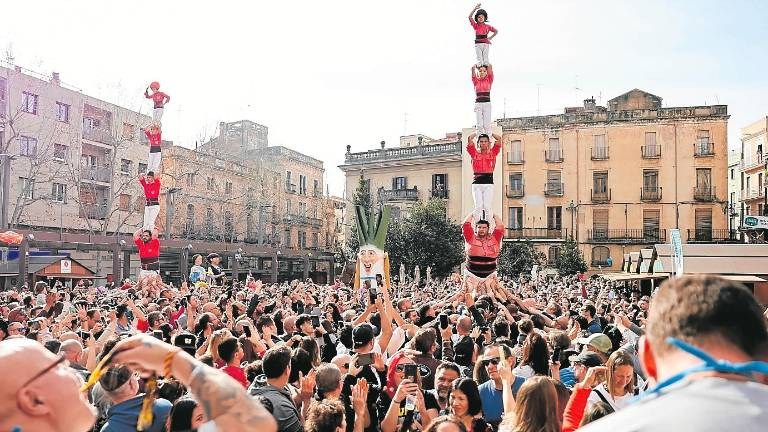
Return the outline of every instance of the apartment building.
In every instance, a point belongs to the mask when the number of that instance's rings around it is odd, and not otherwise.
[[[554,262],[560,252],[560,243],[570,236],[575,238],[592,270],[619,269],[624,255],[655,243],[669,242],[669,229],[680,229],[683,242],[736,242],[736,231],[729,229],[727,217],[728,183],[727,106],[662,107],[661,97],[635,89],[608,101],[607,107],[598,106],[594,99],[586,99],[582,107],[566,107],[563,114],[497,120],[503,131],[503,209],[508,241],[531,240]]]
[[[3,152],[10,161],[3,176],[5,183],[1,219],[8,227],[41,230],[60,230],[64,232],[96,233],[133,232],[142,220],[144,197],[136,176],[145,170],[148,147],[142,128],[150,123],[151,118],[126,108],[91,97],[63,83],[58,72],[49,77],[17,67],[0,67],[0,143]]]
[[[242,120],[233,122],[219,122],[218,135],[197,147],[202,152],[224,157],[240,157],[247,158],[255,153],[268,147],[268,127],[249,120]]]
[[[730,229],[737,229],[741,223],[741,200],[740,171],[741,161],[740,152],[729,151],[728,160],[728,223]]]
[[[386,148],[385,141],[380,142],[380,148],[361,152],[352,152],[351,146],[347,146],[344,164],[339,166],[346,176],[346,200],[351,203],[362,178],[374,201],[392,206],[394,218],[406,216],[411,206],[417,201],[433,198],[446,200],[448,217],[457,221],[463,219],[462,210],[463,182],[462,169],[462,142],[460,133],[448,133],[444,138],[434,139],[424,135],[401,136],[399,146],[394,148]],[[347,212],[345,225],[348,230],[352,212]]]
[[[768,117],[764,117],[759,120],[741,129],[741,161],[739,170],[741,210],[745,216],[767,216],[766,211],[768,207],[766,203],[766,171],[768,160],[766,156],[766,140],[768,136]]]

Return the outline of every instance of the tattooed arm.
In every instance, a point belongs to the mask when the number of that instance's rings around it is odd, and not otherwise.
[[[277,425],[271,414],[258,402],[250,397],[240,384],[222,371],[206,366],[189,355],[148,335],[141,334],[122,341],[115,346],[113,362],[128,364],[131,368],[154,371],[162,374],[164,359],[171,353],[175,352],[171,366],[172,375],[190,388],[195,398],[203,408],[207,419],[215,421],[219,430],[228,430],[270,432],[277,431]]]

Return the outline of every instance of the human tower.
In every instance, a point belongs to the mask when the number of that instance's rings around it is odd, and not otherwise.
[[[476,293],[483,293],[500,287],[496,276],[497,261],[504,232],[503,221],[492,211],[492,203],[495,189],[493,175],[497,157],[501,148],[501,138],[492,131],[491,89],[494,79],[493,68],[489,59],[491,41],[498,33],[497,29],[488,24],[488,14],[478,3],[470,13],[468,18],[475,34],[475,51],[478,62],[471,67],[471,77],[475,92],[476,131],[468,137],[467,150],[472,160],[473,177],[472,190],[474,205],[473,211],[466,218],[463,225],[466,258],[464,276],[464,282],[467,289]],[[491,231],[491,221],[493,221],[493,231]]]

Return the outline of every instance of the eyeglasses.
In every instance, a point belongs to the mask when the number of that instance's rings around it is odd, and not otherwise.
[[[63,363],[67,361],[66,357],[61,356],[54,362],[32,377],[21,386],[20,385],[20,389],[25,387],[29,385],[33,382],[40,378]]]
[[[490,364],[497,365],[499,364],[500,360],[500,358],[498,357],[492,357],[494,358],[484,359],[483,362],[486,366]]]
[[[395,366],[397,367],[395,368],[396,372],[397,372],[401,373],[405,371],[405,367],[406,363],[401,363]]]

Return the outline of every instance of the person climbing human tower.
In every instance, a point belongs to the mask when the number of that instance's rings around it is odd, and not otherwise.
[[[158,123],[153,123],[144,130],[150,145],[147,166],[147,170],[155,173],[159,172],[161,161],[161,154],[162,132]]]
[[[170,96],[161,91],[159,82],[155,81],[149,84],[149,86],[144,93],[145,98],[152,99],[154,108],[153,109],[153,121],[159,124],[162,120],[165,105],[170,101]],[[150,89],[153,93],[150,94]]]
[[[486,134],[480,134],[477,138],[478,149],[475,141],[476,133],[472,133],[468,138],[466,149],[472,160],[473,179],[472,186],[472,192],[474,203],[474,209],[473,213],[475,222],[482,221],[488,223],[493,216],[492,207],[491,209],[494,193],[494,184],[493,173],[495,169],[496,160],[501,148],[501,137],[497,135],[492,135],[494,139],[494,144],[491,148],[490,137]]]
[[[144,190],[146,201],[144,212],[143,224],[143,228],[151,231],[155,229],[155,221],[160,211],[159,198],[161,184],[159,179],[155,179],[155,172],[149,171],[145,174],[141,174],[139,177],[139,181]]]
[[[475,32],[475,48],[477,60],[477,66],[489,65],[489,50],[491,41],[498,33],[497,29],[487,24],[488,18],[487,12],[482,8],[479,2],[469,14],[469,21]]]

